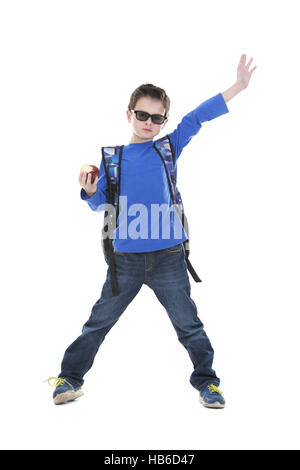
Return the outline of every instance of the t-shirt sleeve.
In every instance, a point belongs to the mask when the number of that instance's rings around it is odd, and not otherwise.
[[[180,155],[184,147],[190,142],[191,138],[197,134],[202,126],[203,122],[209,121],[229,112],[227,105],[221,92],[213,97],[203,102],[196,108],[183,117],[183,118],[176,128],[172,133],[168,134],[174,149],[176,161]]]
[[[109,201],[109,194],[106,177],[104,167],[103,161],[101,160],[99,171],[99,178],[97,184],[97,190],[93,196],[89,197],[84,189],[85,188],[81,188],[80,196],[82,200],[86,201],[91,209],[94,211],[101,211],[105,210],[105,206]]]

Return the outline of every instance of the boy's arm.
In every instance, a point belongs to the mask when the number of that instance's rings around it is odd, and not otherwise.
[[[239,82],[235,82],[234,85],[227,89],[226,91],[222,92],[222,95],[225,102],[227,102],[235,96],[241,91],[244,90]]]
[[[84,188],[81,188],[80,196],[82,200],[86,201],[91,209],[94,211],[97,211],[97,209],[104,210],[105,208],[105,204],[109,202],[109,197],[106,177],[104,167],[102,159],[99,170],[99,178],[97,184],[97,190],[93,195],[89,196],[86,192]]]
[[[237,79],[233,86],[204,102],[190,113],[186,115],[173,133],[169,134],[175,153],[175,158],[177,159],[181,153],[184,146],[188,144],[192,137],[197,134],[202,126],[202,122],[208,121],[228,112],[229,112],[226,102],[227,102],[247,87],[251,78],[253,72],[258,66],[253,67],[250,71],[250,65],[253,59],[252,57],[246,65],[246,54],[242,54],[237,69]]]
[[[217,95],[203,102],[195,109],[183,117],[183,118],[176,128],[172,133],[168,134],[174,149],[176,160],[180,155],[184,147],[190,142],[191,138],[197,134],[202,126],[203,122],[209,121],[229,112],[229,110],[227,106],[222,93],[218,93]]]

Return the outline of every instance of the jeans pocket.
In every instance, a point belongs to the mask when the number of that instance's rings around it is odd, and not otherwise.
[[[183,248],[183,244],[181,243],[176,245],[165,249],[165,251],[172,253],[177,253],[181,252]]]

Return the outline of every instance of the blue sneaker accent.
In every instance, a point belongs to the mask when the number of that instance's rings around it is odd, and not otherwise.
[[[53,399],[55,404],[61,404],[70,401],[72,401],[84,394],[81,389],[81,385],[77,383],[73,380],[69,378],[57,377],[50,377],[47,381],[50,386],[55,386],[55,390],[53,394]],[[54,384],[50,384],[51,380],[55,380]]]
[[[200,394],[199,399],[203,406],[211,408],[224,408],[225,406],[225,400],[223,396],[222,397],[222,393],[214,384],[210,384],[203,388],[200,392]]]

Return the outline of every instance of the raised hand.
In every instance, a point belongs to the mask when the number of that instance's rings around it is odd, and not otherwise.
[[[257,67],[257,66],[253,67],[250,71],[249,68],[252,62],[253,58],[252,57],[249,61],[247,65],[246,62],[246,54],[242,54],[240,61],[238,65],[237,74],[237,81],[241,89],[245,89],[248,85],[253,72]]]

